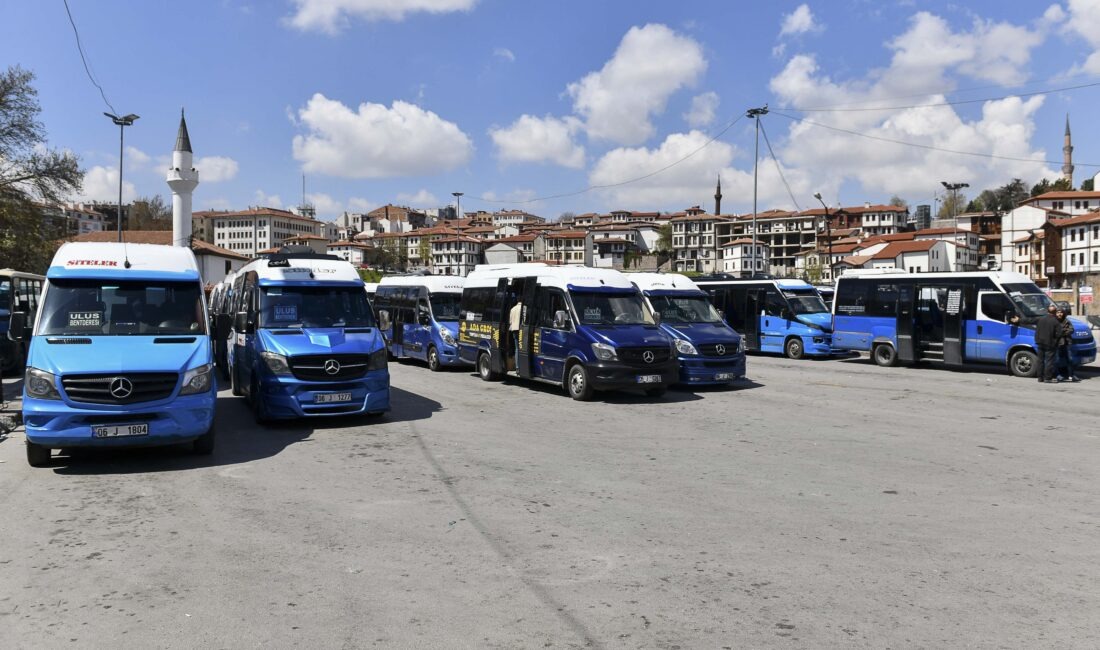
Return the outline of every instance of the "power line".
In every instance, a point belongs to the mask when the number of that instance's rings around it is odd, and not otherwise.
[[[760,128],[765,140],[769,152],[781,179],[787,190],[789,196],[798,211],[801,212],[802,210],[793,193],[789,184],[782,171],[779,161],[775,155],[762,122],[760,122]]]
[[[1020,98],[1046,95],[1054,93],[1077,90],[1100,86],[1100,82],[1089,83],[1024,93],[1014,93],[1006,95],[976,99],[949,101],[911,105],[878,107],[828,107],[806,108],[790,108],[786,109],[801,112],[858,112],[881,111],[893,111],[920,108],[954,106],[1003,100],[1011,97]]]
[[[102,87],[96,80],[91,72],[82,44],[79,32],[74,20],[67,0],[63,0],[67,15],[75,36],[76,43],[80,57],[82,61],[85,72],[91,82],[98,90],[105,104],[110,108],[111,112],[117,114],[117,112],[108,100]]]
[[[868,139],[946,153],[1001,160],[1039,164],[1062,165],[1063,161],[1058,161],[1012,157],[987,153],[956,150],[927,145],[871,135],[786,114],[772,109],[772,113],[794,121]],[[1074,162],[1076,166],[1100,168],[1100,164]]]

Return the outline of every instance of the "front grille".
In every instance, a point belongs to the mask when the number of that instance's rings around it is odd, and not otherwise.
[[[709,357],[728,357],[737,354],[737,344],[732,342],[727,343],[703,344],[697,347],[701,355]],[[718,352],[718,345],[722,345],[724,349],[722,353]]]
[[[319,381],[328,382],[358,379],[366,374],[370,355],[346,354],[335,354],[333,355],[306,355],[289,357],[288,362],[295,377],[300,380],[307,381]],[[329,362],[335,362],[338,369],[334,372],[328,372],[334,366]]]
[[[618,348],[617,353],[620,360],[625,363],[632,365],[645,367],[660,364],[668,361],[671,353],[669,347],[633,347],[631,348]],[[645,358],[647,352],[652,353],[653,357],[652,362],[647,362]]]
[[[171,396],[179,380],[179,373],[128,373],[126,374],[103,374],[66,376],[62,378],[62,385],[68,397],[75,402],[102,404],[128,404],[166,399]]]

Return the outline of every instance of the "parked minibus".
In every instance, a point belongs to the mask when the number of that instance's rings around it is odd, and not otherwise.
[[[23,313],[28,328],[32,327],[39,300],[45,280],[44,276],[16,271],[12,269],[0,269],[0,374],[24,368],[26,360],[27,346],[26,341],[14,340],[8,335],[10,319],[13,313]]]
[[[708,296],[691,280],[684,275],[660,273],[630,273],[626,276],[643,294],[651,311],[660,316],[660,328],[673,338],[679,364],[679,383],[688,385],[729,384],[746,376],[746,361],[742,337],[727,324],[711,303]]]
[[[458,321],[464,278],[452,276],[411,275],[407,276],[386,276],[381,280],[374,298],[374,307],[393,358],[411,358],[424,361],[433,372],[449,366],[468,365],[457,355]]]
[[[838,279],[834,311],[834,346],[845,350],[868,351],[879,366],[892,366],[899,362],[930,361],[953,367],[973,362],[1005,364],[1015,376],[1035,377],[1039,369],[1034,336],[1035,323],[1046,311],[1051,299],[1025,275],[1009,272],[909,273],[893,269],[848,271]],[[1096,358],[1096,344],[1086,324],[1071,319],[1075,327],[1071,345],[1071,360],[1076,365],[1091,363]]]
[[[744,337],[747,351],[781,353],[792,359],[827,356],[831,354],[831,316],[819,293],[812,285],[798,279],[739,279],[726,276],[707,276],[694,279],[696,284],[710,295],[715,306],[724,312],[727,323]]]
[[[232,318],[232,310],[233,286],[236,276],[235,272],[230,274],[212,290],[209,302],[212,323],[211,332],[215,364],[223,378],[229,379],[228,368],[228,328],[219,328],[215,326],[219,316],[223,315],[227,318]]]
[[[194,255],[189,248],[146,244],[104,243],[64,243],[51,263],[35,324],[21,312],[12,316],[11,330],[18,340],[31,335],[23,398],[27,460],[34,467],[49,462],[52,448],[135,446],[192,442],[195,452],[207,454],[213,450],[216,391],[202,282]]]
[[[835,289],[833,286],[823,285],[815,285],[814,287],[820,296],[827,309],[831,312],[833,302],[835,293]]]
[[[254,260],[237,272],[232,289],[232,323],[225,317],[218,328],[230,330],[228,362],[233,395],[245,395],[257,422],[280,419],[358,414],[379,415],[390,409],[390,386],[385,345],[369,306],[360,276],[352,265],[339,257],[321,254],[295,253]]]
[[[669,335],[662,331],[638,289],[619,271],[571,265],[553,267],[539,262],[508,265],[478,265],[465,280],[459,323],[459,355],[468,362],[474,363],[482,380],[495,381],[507,375],[560,385],[576,400],[590,400],[596,390],[642,388],[648,396],[661,396],[678,378],[678,365]],[[511,310],[518,303],[518,331],[510,331]]]
[[[368,282],[370,283],[364,283],[364,289],[369,301],[373,304],[379,283]]]

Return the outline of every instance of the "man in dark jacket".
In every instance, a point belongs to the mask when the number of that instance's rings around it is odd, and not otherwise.
[[[1036,323],[1035,340],[1039,356],[1038,382],[1044,382],[1053,381],[1054,377],[1058,338],[1061,328],[1061,324],[1055,316],[1056,307],[1053,303],[1048,306],[1047,314],[1043,315]]]

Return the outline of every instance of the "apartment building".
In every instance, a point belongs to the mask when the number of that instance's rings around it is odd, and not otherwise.
[[[739,277],[751,277],[757,273],[765,273],[768,268],[768,247],[759,241],[756,244],[756,254],[753,256],[753,242],[751,238],[741,238],[725,242],[721,246],[720,272]]]
[[[262,207],[238,211],[202,211],[193,213],[193,237],[251,258],[259,251],[279,247],[288,239],[305,235],[322,236],[323,222],[284,210]]]
[[[491,218],[491,225],[495,227],[512,226],[518,229],[522,226],[529,225],[543,224],[547,221],[543,218],[526,212],[521,210],[503,210],[492,213]]]
[[[440,238],[432,241],[431,246],[432,265],[434,274],[439,275],[466,276],[482,261],[484,244],[481,240],[463,235],[454,235]]]
[[[591,250],[587,240],[590,234],[583,230],[563,230],[561,231],[550,231],[544,234],[546,249],[546,260],[566,264],[591,264]]]
[[[780,277],[792,275],[796,266],[796,259],[799,254],[816,248],[818,227],[821,220],[811,211],[804,213],[779,210],[770,210],[757,213],[756,220],[757,228],[756,241],[766,246],[768,263],[766,272]],[[737,239],[753,239],[753,215],[739,215],[718,225],[717,239],[718,247]]]
[[[368,264],[369,252],[374,250],[372,246],[360,242],[344,240],[327,244],[327,253],[338,256],[356,266],[364,266]]]
[[[727,216],[706,214],[700,210],[691,209],[680,215],[673,216],[671,220],[672,234],[672,269],[679,272],[715,273],[718,269],[718,229],[730,220]]]

